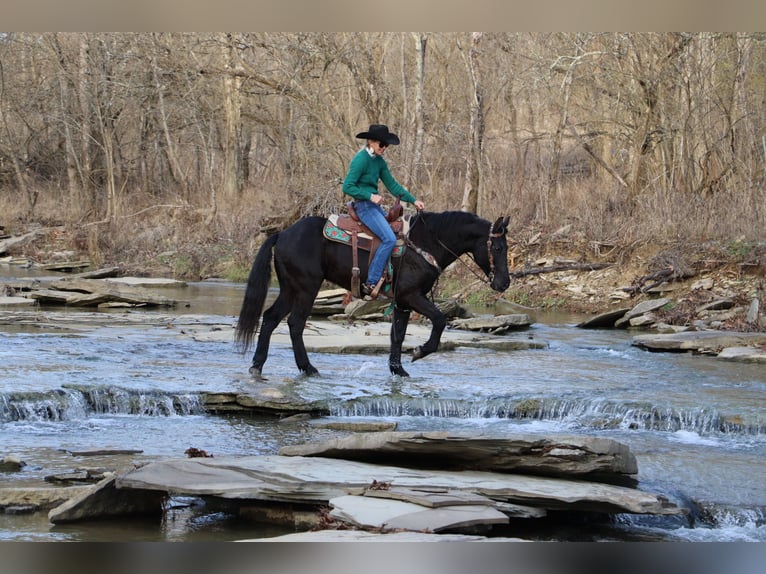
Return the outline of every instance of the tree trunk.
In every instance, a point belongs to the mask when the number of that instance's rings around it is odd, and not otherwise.
[[[483,140],[484,123],[483,106],[483,89],[479,59],[479,48],[482,37],[482,32],[476,32],[471,34],[471,45],[468,56],[467,65],[471,81],[472,92],[471,109],[469,124],[469,150],[467,154],[465,180],[463,198],[461,206],[462,211],[477,213],[479,208],[479,202],[481,179],[480,163]]]
[[[91,105],[89,87],[89,37],[86,33],[80,36],[79,49],[78,80],[78,97],[80,109],[79,175],[81,188],[86,204],[85,211],[95,209],[95,200],[92,182],[92,171],[91,146],[92,137],[91,114]]]
[[[414,117],[415,123],[415,137],[409,182],[410,185],[416,185],[420,183],[420,175],[422,160],[424,141],[424,120],[423,97],[425,82],[425,61],[427,38],[427,34],[419,33],[413,34],[416,46],[416,73],[417,77],[415,87]]]
[[[170,173],[174,183],[180,185],[182,196],[185,201],[189,201],[189,194],[185,176],[181,167],[170,132],[164,94],[165,87],[160,80],[159,68],[156,55],[156,50],[158,47],[158,39],[155,33],[154,38],[155,50],[152,54],[151,60],[152,70],[152,77],[157,96],[158,114],[164,142],[164,152],[170,168]]]
[[[227,33],[224,37],[225,43],[224,47],[225,67],[226,71],[231,73],[224,74],[223,81],[223,101],[225,124],[223,137],[224,159],[223,188],[225,196],[231,200],[237,197],[241,189],[240,163],[241,153],[239,140],[240,124],[240,113],[241,107],[239,91],[240,78],[236,72],[237,68],[235,50],[232,35]]]

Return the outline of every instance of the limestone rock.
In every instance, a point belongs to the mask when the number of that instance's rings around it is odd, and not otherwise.
[[[679,333],[651,334],[639,335],[633,338],[632,345],[654,351],[701,351],[711,349],[721,349],[729,347],[740,347],[766,344],[766,333],[758,332],[712,331],[687,331]]]
[[[413,503],[396,500],[386,500],[361,496],[346,495],[334,498],[328,501],[333,509],[330,513],[331,517],[347,522],[359,527],[392,530],[400,529],[414,531],[437,532],[448,530],[457,531],[481,525],[507,524],[509,520],[503,513],[490,506],[479,505],[446,506],[435,508],[427,508]]]
[[[615,322],[624,316],[631,308],[621,308],[602,313],[590,319],[584,321],[576,325],[579,328],[610,328],[615,326]]]
[[[138,489],[199,496],[206,495],[241,501],[255,500],[308,505],[327,504],[330,499],[350,494],[361,495],[374,481],[393,484],[398,487],[423,490],[438,489],[461,490],[481,495],[496,501],[548,509],[610,513],[678,514],[684,511],[660,496],[631,488],[579,480],[476,471],[423,470],[317,457],[291,457],[275,455],[258,456],[176,459],[154,462],[128,472],[116,480],[118,489]]]
[[[85,519],[125,515],[148,514],[162,514],[162,504],[165,497],[164,493],[151,491],[142,491],[120,490],[115,488],[116,478],[112,476],[103,480],[80,494],[73,497],[59,506],[49,511],[48,518],[54,524],[79,521]]]
[[[736,362],[766,363],[766,350],[755,347],[729,347],[723,349],[717,356],[718,359]]]
[[[23,506],[30,507],[35,510],[48,510],[59,505],[76,496],[81,495],[91,488],[87,486],[71,486],[67,487],[22,487],[0,488],[0,509],[16,506]]]
[[[241,540],[237,542],[370,542],[459,542],[463,541],[480,542],[506,542],[513,541],[518,542],[524,540],[516,538],[501,538],[495,537],[489,538],[477,535],[459,534],[441,534],[406,531],[380,533],[361,530],[345,530],[330,529],[295,533],[275,537]]]
[[[636,459],[626,446],[614,440],[594,437],[566,436],[514,435],[500,438],[486,436],[462,435],[445,432],[383,432],[379,433],[355,434],[318,443],[284,446],[279,454],[290,456],[318,456],[379,463],[404,465],[419,468],[462,469],[523,473],[551,476],[574,476],[579,477],[598,476],[600,480],[622,482],[626,476],[638,473]]]
[[[658,299],[653,299],[644,301],[635,306],[624,314],[622,318],[618,319],[615,323],[615,327],[623,327],[629,324],[631,318],[654,311],[670,303],[670,299],[666,298],[660,298]]]
[[[476,317],[478,318],[457,319],[450,322],[450,325],[454,328],[475,331],[487,332],[497,334],[505,332],[509,330],[529,327],[532,323],[529,315],[523,314],[512,314],[510,315],[499,315],[487,318]]]

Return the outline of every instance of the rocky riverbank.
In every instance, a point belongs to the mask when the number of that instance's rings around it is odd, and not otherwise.
[[[546,437],[521,435],[502,438],[434,432],[428,433],[376,432],[350,434],[338,440],[282,448],[279,455],[232,457],[198,456],[154,462],[105,479],[49,511],[49,519],[55,524],[119,516],[162,514],[166,496],[195,496],[224,505],[244,519],[286,526],[298,532],[352,530],[383,536],[398,533],[460,534],[505,537],[525,530],[518,525],[509,530],[510,521],[547,519],[555,521],[557,515],[590,517],[620,513],[678,516],[687,512],[660,496],[623,485],[638,473],[637,462],[627,446],[608,439],[561,435]]]

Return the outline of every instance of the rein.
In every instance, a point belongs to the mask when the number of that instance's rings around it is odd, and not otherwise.
[[[420,212],[420,218],[430,234],[435,236],[437,243],[449,253],[481,281],[489,285],[494,278],[495,270],[495,265],[491,247],[492,245],[492,239],[501,237],[504,234],[498,233],[493,233],[493,223],[490,222],[488,237],[486,244],[490,268],[488,279],[478,273],[461,259],[460,255],[455,253],[438,238],[430,229],[425,219],[424,215]],[[413,244],[407,237],[407,244],[411,246],[432,265],[441,273],[441,269],[433,256]],[[478,267],[478,263],[469,255],[469,256]]]

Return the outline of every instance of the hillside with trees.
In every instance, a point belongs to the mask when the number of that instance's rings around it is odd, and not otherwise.
[[[247,267],[263,236],[304,216],[342,210],[341,180],[360,141],[353,137],[372,123],[387,123],[403,141],[386,156],[395,175],[433,210],[469,210],[489,219],[510,213],[514,265],[539,256],[563,228],[570,254],[580,258],[597,254],[622,263],[642,246],[713,246],[716,251],[745,257],[762,247],[766,217],[766,35],[749,33],[395,33],[4,33],[0,38],[0,226],[17,235],[36,225],[50,230],[25,247],[27,255],[40,257],[54,249],[74,251],[96,263],[116,263],[188,278],[229,275]]]

